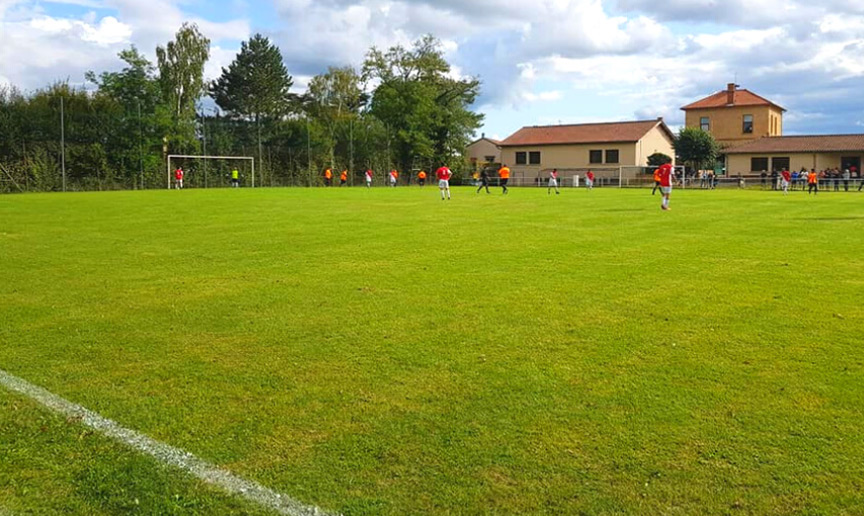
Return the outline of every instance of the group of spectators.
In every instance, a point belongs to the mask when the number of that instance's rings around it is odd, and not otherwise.
[[[697,178],[699,182],[700,188],[705,189],[710,189],[712,190],[716,188],[719,181],[719,179],[713,170],[707,171],[698,171]]]
[[[858,192],[864,188],[864,183],[861,172],[855,166],[845,169],[835,168],[822,170],[817,172],[814,170],[809,171],[805,168],[791,173],[791,181],[790,185],[792,190],[796,190],[799,186],[802,191],[808,188],[810,180],[809,179],[810,174],[815,172],[817,177],[817,182],[819,190],[829,190],[833,187],[833,191],[841,191],[841,186],[844,191],[849,191],[853,180],[859,181]],[[782,186],[782,177],[781,173],[777,171],[773,171],[770,175],[766,172],[760,173],[762,188],[767,188],[769,179],[772,190],[781,190]]]

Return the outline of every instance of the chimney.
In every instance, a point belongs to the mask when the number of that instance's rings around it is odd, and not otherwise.
[[[737,85],[734,83],[729,83],[727,87],[727,105],[733,105],[734,103],[735,93],[737,89]]]

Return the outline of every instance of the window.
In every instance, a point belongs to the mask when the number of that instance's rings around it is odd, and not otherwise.
[[[777,172],[790,169],[790,157],[776,157],[772,159],[772,170]]]
[[[744,115],[743,120],[743,133],[748,134],[752,134],[754,130],[753,115]],[[774,121],[772,117],[772,126]]]
[[[619,164],[619,150],[606,150],[606,164]]]
[[[710,130],[710,118],[708,117],[701,117],[700,123],[701,129],[702,131],[709,132]]]
[[[494,163],[496,159],[496,157],[494,156],[485,156],[485,162],[490,163]]]
[[[590,158],[589,160],[591,164],[602,164],[603,160],[603,150],[590,150]]]
[[[539,152],[530,152],[529,155],[529,164],[532,165],[540,165],[541,163],[541,153]]]
[[[516,152],[516,165],[526,165],[527,163],[527,153],[525,152]]]
[[[768,171],[769,167],[769,158],[751,158],[751,172],[759,172]]]

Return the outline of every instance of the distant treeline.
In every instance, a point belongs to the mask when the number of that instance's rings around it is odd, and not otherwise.
[[[428,36],[416,41],[411,48],[370,49],[362,69],[332,68],[312,80],[305,95],[290,93],[293,82],[278,48],[260,34],[243,43],[237,57],[218,79],[208,84],[203,77],[211,43],[194,25],[186,24],[166,46],[157,48],[157,63],[153,65],[134,46],[118,54],[125,65],[121,72],[87,73],[88,87],[74,87],[62,82],[28,94],[14,87],[0,89],[0,191],[59,191],[65,187],[70,190],[148,188],[165,188],[167,154],[246,156],[255,157],[259,185],[317,185],[324,168],[346,169],[355,177],[370,167],[382,178],[392,167],[404,172],[446,164],[459,173],[465,165],[461,154],[483,118],[469,109],[479,94],[480,84],[476,78],[454,78],[435,38]],[[189,183],[202,186],[206,169],[209,187],[223,185],[231,163],[182,161]],[[202,107],[215,104],[219,109]]]

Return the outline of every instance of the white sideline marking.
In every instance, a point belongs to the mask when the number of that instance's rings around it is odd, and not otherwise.
[[[125,428],[115,422],[0,369],[0,385],[34,400],[55,412],[68,418],[80,419],[81,423],[102,434],[153,457],[161,463],[183,470],[206,483],[217,486],[231,494],[243,497],[266,508],[288,516],[322,516],[326,514],[316,507],[307,505],[274,491],[255,482],[242,478],[209,463],[188,452],[153,439],[133,430]]]

